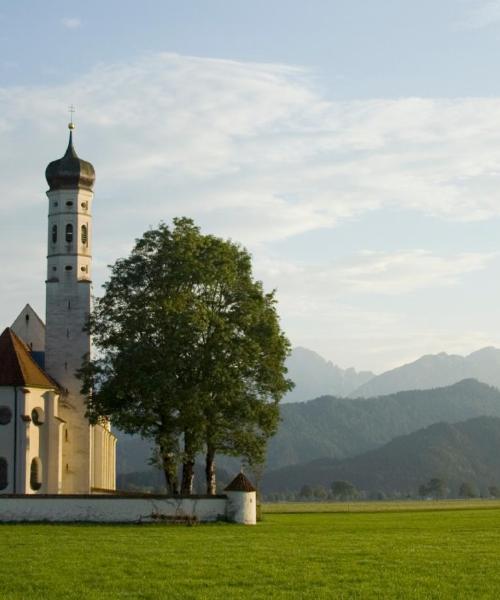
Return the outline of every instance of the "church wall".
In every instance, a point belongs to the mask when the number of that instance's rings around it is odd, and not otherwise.
[[[57,417],[57,396],[53,390],[39,388],[1,387],[0,392],[0,407],[8,406],[12,414],[11,421],[5,425],[0,425],[0,456],[7,460],[8,485],[1,493],[41,494],[59,492],[55,475],[60,467],[60,460],[58,439],[61,423]],[[36,477],[32,477],[32,462],[36,461]]]
[[[45,326],[38,316],[28,303],[18,316],[12,325],[11,328],[22,341],[34,352],[44,352],[45,348]]]
[[[16,420],[14,416],[15,412],[16,396],[16,388],[12,387],[0,387],[0,418],[3,414],[2,422],[6,424],[0,424],[0,459],[7,461],[0,466],[4,470],[0,479],[1,488],[0,493],[1,494],[14,492],[14,451],[15,441],[14,428]],[[9,410],[10,412],[10,421],[9,418]]]
[[[115,466],[116,460],[116,438],[107,427],[100,425],[95,425],[92,429],[93,445],[92,443],[93,453],[93,461],[92,488],[99,490],[116,490]]]
[[[64,273],[61,283],[47,283],[47,334],[46,341],[47,347],[45,359],[46,369],[60,384],[64,389],[60,403],[60,417],[67,423],[63,443],[62,493],[88,493],[90,489],[90,461],[91,427],[85,415],[86,409],[85,400],[80,393],[81,382],[75,376],[76,371],[81,365],[85,354],[89,352],[89,338],[83,332],[90,302],[90,284],[85,282],[77,283]]]

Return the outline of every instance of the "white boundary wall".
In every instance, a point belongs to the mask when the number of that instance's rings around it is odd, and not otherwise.
[[[58,495],[44,496],[40,495],[22,496],[0,496],[0,522],[86,522],[109,523],[140,523],[190,520],[202,522],[212,522],[222,520],[245,524],[255,524],[255,501],[246,503],[246,495],[241,493],[245,508],[232,498],[230,503],[227,496],[203,497],[190,497],[140,496],[136,497],[103,495],[78,496]],[[249,509],[254,514],[247,514]]]

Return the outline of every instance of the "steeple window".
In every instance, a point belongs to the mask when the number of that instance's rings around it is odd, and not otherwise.
[[[52,242],[54,245],[57,241],[57,225],[53,225],[52,228]]]
[[[82,245],[87,246],[88,244],[88,230],[87,225],[82,225],[81,228],[81,241]]]
[[[67,243],[71,243],[73,240],[73,225],[71,224],[67,224],[66,227],[65,238]]]

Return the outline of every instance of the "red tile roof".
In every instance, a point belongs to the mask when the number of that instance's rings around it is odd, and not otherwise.
[[[28,348],[17,336],[12,329],[6,328],[0,336],[0,386],[29,386],[46,388],[51,389],[57,389],[58,387],[55,381],[39,367],[32,357]]]

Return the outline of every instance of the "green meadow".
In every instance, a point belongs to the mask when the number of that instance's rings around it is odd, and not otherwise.
[[[25,524],[0,526],[0,599],[26,599],[188,598],[284,598],[500,598],[500,508],[498,503],[473,501],[469,502],[372,503],[347,505],[327,504],[267,505],[262,522],[255,527],[221,524],[191,526],[167,525],[75,525]]]

